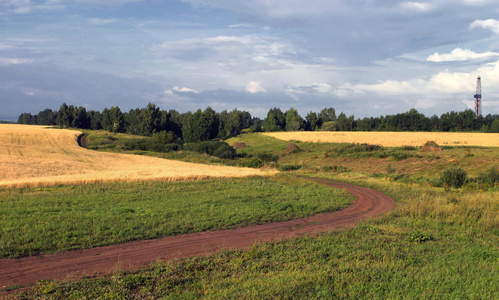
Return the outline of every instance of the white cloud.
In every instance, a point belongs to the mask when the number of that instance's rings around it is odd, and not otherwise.
[[[250,81],[246,87],[246,91],[250,93],[266,92],[266,90],[261,86],[261,82],[253,81]]]
[[[481,28],[490,30],[495,33],[498,34],[499,34],[499,21],[498,21],[494,19],[489,19],[485,20],[476,20],[470,25],[470,29]]]
[[[34,62],[34,60],[32,59],[28,59],[10,58],[6,58],[0,57],[0,65],[17,65],[26,64]]]
[[[314,89],[317,91],[321,93],[329,93],[331,91],[332,87],[330,84],[324,83],[316,83]]]
[[[468,49],[455,48],[451,53],[447,54],[443,54],[435,53],[427,58],[427,61],[436,62],[462,61],[465,61],[473,59],[482,59],[494,57],[499,55],[499,53],[493,52],[477,53]]]
[[[429,12],[435,9],[435,6],[429,3],[421,2],[414,2],[408,1],[410,2],[405,2],[401,3],[401,7],[404,9],[413,11],[424,12]]]
[[[196,90],[185,87],[180,88],[176,86],[173,87],[173,88],[169,90],[165,90],[164,93],[165,94],[169,95],[173,95],[177,93],[193,93],[197,94],[198,93]]]

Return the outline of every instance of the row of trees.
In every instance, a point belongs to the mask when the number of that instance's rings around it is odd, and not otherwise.
[[[477,118],[472,110],[444,113],[439,117],[435,115],[427,117],[413,109],[405,113],[376,117],[357,119],[342,112],[337,116],[334,108],[325,108],[318,112],[309,112],[303,119],[298,113],[296,109],[292,108],[284,112],[278,108],[273,108],[269,110],[265,119],[253,118],[249,112],[236,110],[217,112],[209,107],[204,110],[199,109],[194,112],[180,113],[174,110],[162,110],[154,104],[150,103],[143,109],[136,108],[124,113],[119,107],[106,108],[102,112],[94,111],[88,111],[83,107],[77,107],[64,103],[58,111],[44,110],[35,115],[24,113],[19,116],[18,123],[22,124],[45,125],[57,125],[62,128],[77,128],[98,130],[102,129],[113,132],[126,133],[145,136],[150,136],[161,133],[161,138],[167,143],[176,143],[206,141],[238,135],[245,129],[250,129],[254,131],[297,131],[301,130],[348,131],[468,131],[499,132],[499,115],[489,115]]]
[[[428,117],[414,109],[405,113],[376,117],[368,117],[360,119],[355,119],[353,115],[349,116],[342,112],[337,116],[334,108],[325,108],[318,113],[314,112],[309,112],[304,119],[300,116],[296,110],[292,108],[284,113],[278,108],[269,109],[267,116],[263,122],[263,128],[267,131],[295,131],[302,130],[347,131],[466,131],[499,132],[499,115],[489,115],[476,118],[474,112],[470,109],[460,112],[454,112],[444,113],[439,117],[435,115]]]
[[[154,104],[150,103],[143,109],[136,108],[125,113],[118,107],[106,108],[102,112],[94,111],[88,111],[83,107],[78,107],[64,103],[57,112],[50,109],[43,110],[36,115],[28,113],[21,114],[18,119],[18,124],[45,125],[56,125],[62,128],[76,128],[98,130],[104,130],[119,133],[126,133],[145,136],[162,133],[161,137],[165,142],[172,143],[207,141],[217,138],[224,138],[240,134],[242,130],[250,127],[254,122],[249,112],[236,110],[218,113],[209,107],[204,110],[199,109],[195,112],[180,113],[174,110],[162,110]]]

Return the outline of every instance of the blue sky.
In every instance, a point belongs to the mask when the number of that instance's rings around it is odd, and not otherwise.
[[[318,112],[325,107],[333,107],[357,118],[400,113],[415,108],[428,116],[472,108],[476,79],[480,75],[482,79],[483,99],[482,114],[499,114],[499,5],[496,0],[424,0],[406,1],[384,0],[155,0],[0,0],[0,119],[15,120],[23,112],[37,113],[46,108],[57,110],[63,102],[96,110],[118,106],[124,111],[144,107],[151,102],[166,110],[173,109],[183,112],[209,106],[217,111],[237,109],[249,111],[253,116],[264,117],[270,108],[278,107],[285,111],[293,106],[303,117],[310,111]]]

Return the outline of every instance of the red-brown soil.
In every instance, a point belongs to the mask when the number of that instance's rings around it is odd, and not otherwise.
[[[316,182],[337,188],[343,188],[357,198],[351,206],[336,212],[319,214],[306,218],[234,229],[196,233],[158,239],[132,242],[122,244],[90,249],[14,259],[0,259],[0,288],[18,285],[28,285],[39,280],[48,279],[54,280],[68,278],[77,278],[83,275],[90,276],[110,273],[118,269],[126,270],[146,265],[157,260],[169,260],[177,258],[211,254],[223,249],[246,248],[258,242],[266,242],[325,231],[351,227],[359,221],[378,216],[391,210],[394,205],[393,199],[381,193],[368,188],[322,179],[311,179]]]

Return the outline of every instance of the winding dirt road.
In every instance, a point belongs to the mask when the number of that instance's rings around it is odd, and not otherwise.
[[[28,285],[42,279],[50,279],[77,278],[83,275],[90,276],[109,273],[118,269],[125,270],[145,265],[158,260],[169,260],[177,258],[212,254],[222,249],[246,248],[256,243],[278,240],[313,233],[351,227],[361,220],[380,216],[395,207],[393,199],[381,193],[368,188],[322,179],[312,179],[310,180],[336,188],[343,188],[357,198],[351,206],[336,212],[319,214],[307,218],[227,230],[214,231],[190,234],[151,240],[130,242],[125,244],[115,245],[84,250],[15,259],[0,259],[0,288],[18,285]]]

